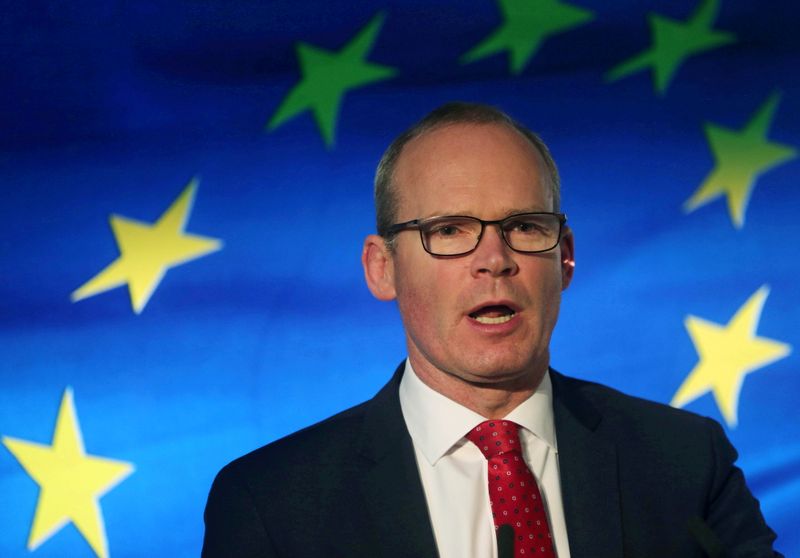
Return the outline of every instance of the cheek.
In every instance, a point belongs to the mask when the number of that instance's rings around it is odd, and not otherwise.
[[[397,304],[407,330],[414,336],[425,335],[429,338],[435,338],[441,335],[444,331],[453,326],[457,315],[455,308],[457,306],[455,292],[457,287],[455,281],[440,273],[425,273],[421,271],[405,275],[402,280],[397,282]]]
[[[562,283],[560,273],[556,276],[552,276],[551,278],[548,292],[544,294],[547,305],[546,312],[547,328],[552,330],[555,325],[559,314],[562,291]]]
[[[562,289],[562,279],[560,267],[560,262],[548,262],[548,266],[541,266],[528,270],[527,295],[533,307],[538,309],[537,314],[544,320],[548,322],[554,321],[559,309]]]
[[[431,290],[426,288],[424,282],[412,279],[410,281],[401,283],[398,287],[397,292],[397,301],[399,310],[407,328],[420,329],[429,329],[437,314],[436,298]]]

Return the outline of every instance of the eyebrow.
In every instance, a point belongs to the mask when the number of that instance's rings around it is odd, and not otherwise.
[[[501,214],[500,220],[512,215],[528,213],[551,212],[552,210],[542,208],[538,206],[529,206],[531,207],[506,209]],[[420,219],[428,219],[434,217],[459,216],[463,216],[478,217],[469,211],[436,211],[419,218]]]

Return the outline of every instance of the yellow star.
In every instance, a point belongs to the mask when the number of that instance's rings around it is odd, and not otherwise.
[[[71,521],[100,558],[108,558],[108,548],[103,519],[98,499],[133,472],[133,466],[128,463],[85,454],[80,428],[74,406],[72,389],[67,388],[62,399],[51,446],[3,436],[3,443],[40,487],[39,497],[27,545],[29,550],[33,551]]]
[[[759,109],[746,126],[739,132],[711,124],[706,124],[705,132],[716,162],[715,167],[696,191],[684,204],[683,209],[688,213],[725,194],[730,217],[735,227],[740,229],[744,225],[746,209],[757,177],[770,169],[796,157],[796,150],[792,147],[768,141],[766,136],[779,101],[779,94],[773,94]]]
[[[691,315],[686,318],[685,325],[694,344],[700,360],[684,381],[673,397],[671,406],[682,407],[709,391],[713,392],[717,405],[728,425],[735,428],[737,421],[739,396],[745,375],[787,356],[791,350],[790,345],[755,335],[764,304],[770,289],[764,285],[750,297],[725,327]]]
[[[198,183],[197,179],[193,179],[155,224],[150,224],[116,215],[110,216],[110,223],[121,255],[95,276],[71,294],[72,302],[78,301],[120,286],[127,283],[134,313],[140,314],[168,269],[218,250],[223,244],[217,239],[184,233]]]

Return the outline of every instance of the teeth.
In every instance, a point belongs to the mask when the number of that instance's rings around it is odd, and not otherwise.
[[[505,323],[509,321],[514,317],[514,313],[506,315],[497,317],[491,317],[479,316],[474,319],[482,324],[500,324]]]

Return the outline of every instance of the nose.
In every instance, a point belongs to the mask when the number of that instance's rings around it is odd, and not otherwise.
[[[473,276],[488,275],[494,277],[515,275],[519,269],[514,257],[514,253],[506,243],[502,236],[498,225],[487,225],[473,255],[471,263],[471,271]]]

